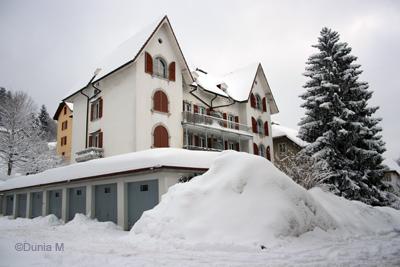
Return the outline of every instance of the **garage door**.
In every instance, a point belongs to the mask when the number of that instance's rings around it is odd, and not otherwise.
[[[27,199],[27,195],[25,194],[17,194],[17,213],[17,217],[26,217],[26,211]]]
[[[158,186],[158,180],[149,180],[151,181],[133,182],[128,184],[128,225],[130,229],[141,216],[144,211],[151,209],[158,204],[159,199]]]
[[[31,207],[32,209],[31,214],[32,218],[34,218],[42,215],[42,209],[43,193],[41,192],[35,192],[31,193],[32,206]]]
[[[49,200],[49,214],[54,214],[56,217],[61,218],[62,199],[62,190],[52,190],[48,192]]]
[[[12,195],[7,195],[6,198],[6,206],[5,215],[12,215],[13,213],[14,196]]]
[[[117,184],[107,184],[105,185],[97,185],[95,188],[95,217],[100,221],[111,221],[117,223]]]
[[[68,220],[72,220],[77,212],[78,213],[86,214],[86,187],[82,187],[70,188],[69,191],[69,207]]]

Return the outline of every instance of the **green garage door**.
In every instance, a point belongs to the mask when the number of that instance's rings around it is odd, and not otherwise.
[[[48,192],[49,200],[49,214],[54,214],[57,218],[61,218],[62,199],[62,190],[51,190]]]
[[[31,217],[34,218],[40,216],[42,216],[42,209],[43,193],[41,192],[34,192],[32,193],[31,194],[31,198],[32,204],[31,209],[32,207]]]
[[[6,206],[5,215],[12,215],[13,213],[14,196],[12,195],[7,195],[6,198]]]
[[[95,186],[95,217],[100,221],[111,221],[117,223],[117,184],[107,184],[105,185],[99,185]]]
[[[17,217],[26,217],[26,213],[27,199],[27,195],[25,194],[17,194]]]
[[[69,191],[69,207],[68,220],[72,220],[77,213],[86,214],[86,187],[84,186],[82,187],[70,188]]]
[[[158,180],[152,180],[148,181],[136,182],[128,183],[128,225],[130,229],[141,216],[144,211],[151,209],[158,204],[159,200],[158,185]]]

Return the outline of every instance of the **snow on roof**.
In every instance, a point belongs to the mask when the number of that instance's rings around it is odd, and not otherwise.
[[[396,171],[400,176],[400,166],[394,161],[396,160],[390,159],[385,159],[383,163],[384,164],[388,167],[390,171]]]
[[[275,123],[273,123],[272,126],[272,136],[273,138],[285,136],[296,144],[301,147],[304,147],[308,145],[308,143],[297,137],[298,133],[298,131],[297,130],[286,127],[283,126]]]
[[[96,81],[104,77],[113,71],[122,66],[128,62],[135,59],[146,42],[157,29],[167,18],[165,15],[163,18],[159,18],[155,21],[144,28],[122,43],[117,47],[107,56],[96,65],[101,70],[96,76]],[[93,76],[95,70],[93,70],[93,73],[91,73],[86,76],[73,87],[66,97],[67,98],[83,88],[87,86],[88,83]]]
[[[214,160],[220,154],[217,152],[199,151],[195,151],[173,148],[161,148],[154,149],[120,155],[78,163],[62,167],[47,170],[38,174],[26,176],[21,176],[10,179],[0,185],[0,191],[8,190],[59,182],[110,174],[126,171],[131,171],[148,168],[169,167],[180,167],[200,169],[209,168]]]
[[[73,110],[73,103],[67,102],[65,102],[65,103],[72,112]]]
[[[196,74],[197,74],[196,83],[193,83],[193,85],[197,85],[196,84],[200,86],[207,91],[221,95],[225,97],[229,97],[228,96],[224,91],[220,89],[217,85],[222,83],[223,81],[219,77],[204,73],[205,72],[199,71],[197,69]]]

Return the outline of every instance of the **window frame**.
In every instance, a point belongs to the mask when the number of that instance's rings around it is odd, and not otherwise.
[[[92,102],[91,107],[91,108],[95,110],[92,111],[93,115],[92,121],[94,121],[100,119],[100,98],[96,99],[96,100]]]
[[[258,120],[257,118],[257,128],[258,134],[263,135],[264,135],[264,128],[263,130],[264,125],[263,121],[259,118]]]
[[[260,95],[258,94],[255,95],[256,101],[256,109],[261,110],[262,110],[262,99]]]
[[[159,56],[158,56],[154,59],[153,70],[153,75],[154,75],[161,78],[168,79],[168,66],[167,62],[163,57]],[[160,67],[163,67],[163,69],[160,69]]]

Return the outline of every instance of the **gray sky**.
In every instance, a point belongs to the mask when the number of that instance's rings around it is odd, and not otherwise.
[[[290,127],[297,128],[297,123],[304,112],[299,106],[301,102],[297,95],[302,94],[305,79],[302,75],[307,57],[316,51],[310,45],[315,44],[320,30],[325,25],[341,33],[341,40],[349,43],[364,71],[362,79],[368,82],[374,94],[371,104],[381,106],[377,115],[383,118],[382,127],[388,151],[386,157],[400,157],[400,74],[398,65],[400,60],[400,1],[217,1],[149,1],[144,2],[126,1],[79,1],[75,0],[61,1],[36,1],[2,0],[0,4],[0,85],[13,90],[22,90],[28,92],[38,104],[45,104],[52,116],[61,99],[70,91],[77,82],[91,74],[99,61],[120,43],[164,14],[168,15],[189,65],[196,66],[217,74],[225,73],[257,60],[262,63],[280,111],[273,119]]]

